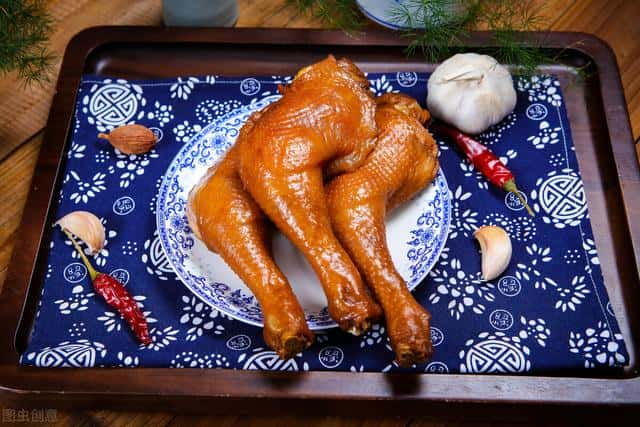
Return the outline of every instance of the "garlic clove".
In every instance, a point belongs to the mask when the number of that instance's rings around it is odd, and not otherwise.
[[[68,231],[83,241],[88,247],[92,255],[96,254],[104,247],[105,239],[105,230],[99,218],[87,211],[75,211],[66,215],[57,221],[54,225],[58,225],[63,229]]]
[[[512,247],[510,238],[504,229],[498,226],[483,226],[475,231],[474,236],[478,241],[480,246],[482,258],[482,276],[485,281],[493,280],[505,271],[510,261],[512,254]]]
[[[149,152],[156,144],[156,137],[153,131],[142,125],[134,124],[123,125],[111,130],[109,134],[99,133],[97,138],[106,139],[114,147],[124,154],[143,154]]]

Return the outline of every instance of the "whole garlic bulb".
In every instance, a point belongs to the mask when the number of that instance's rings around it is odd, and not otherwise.
[[[453,125],[462,131],[471,134],[476,134],[499,122],[516,108],[516,94],[511,75],[507,69],[490,56],[471,53],[453,55],[434,70],[428,82],[427,106],[433,116]]]

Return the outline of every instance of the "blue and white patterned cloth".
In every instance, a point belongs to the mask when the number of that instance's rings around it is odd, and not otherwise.
[[[80,86],[71,143],[62,172],[63,184],[56,205],[56,218],[76,209],[88,210],[101,217],[107,231],[107,244],[94,260],[98,269],[117,276],[141,305],[149,321],[154,344],[145,348],[137,345],[124,321],[94,293],[87,273],[61,232],[53,233],[40,307],[27,350],[22,355],[21,364],[40,366],[107,366],[196,367],[296,370],[397,371],[384,326],[376,325],[362,337],[354,337],[335,329],[318,334],[315,344],[293,360],[281,361],[264,344],[260,328],[227,318],[192,295],[173,273],[158,240],[155,218],[156,196],[162,176],[180,147],[216,118],[236,108],[275,93],[277,85],[290,80],[279,76],[239,78],[209,76],[138,82],[85,75]],[[439,139],[441,164],[448,181],[452,197],[452,222],[446,247],[429,278],[414,291],[416,298],[432,312],[433,361],[410,369],[421,372],[501,373],[514,372],[544,373],[566,369],[603,368],[620,369],[629,358],[605,289],[588,215],[587,205],[558,80],[544,76],[517,80],[518,103],[515,111],[479,138],[506,162],[537,215],[531,219],[516,198],[490,185],[458,152]],[[480,283],[480,255],[472,237],[473,230],[484,224],[496,224],[506,228],[513,242],[513,257],[507,272],[497,281]],[[96,134],[128,122],[142,123],[155,131],[160,143],[148,154],[127,156],[117,152]],[[400,91],[425,100],[427,74],[405,73],[369,74],[374,93]]]

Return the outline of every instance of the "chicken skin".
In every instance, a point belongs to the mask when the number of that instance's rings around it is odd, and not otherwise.
[[[239,277],[245,282],[256,297],[262,309],[264,320],[263,334],[266,343],[284,359],[291,358],[310,345],[313,341],[313,335],[307,325],[304,313],[286,278],[274,262],[270,252],[270,231],[263,213],[243,187],[237,172],[237,150],[235,145],[227,153],[221,162],[216,166],[212,167],[190,193],[187,208],[187,215],[190,226],[198,238],[202,240],[210,250],[218,253]]]
[[[430,337],[430,314],[413,298],[405,282],[395,268],[387,246],[384,220],[387,212],[410,198],[432,181],[438,171],[437,150],[435,142],[422,124],[429,118],[428,112],[422,109],[414,99],[401,94],[386,94],[377,99],[376,121],[380,132],[375,148],[361,167],[354,171],[336,177],[326,187],[327,202],[334,232],[356,264],[384,311],[389,336],[398,363],[403,366],[424,362],[431,356],[432,348]]]
[[[300,70],[290,85],[282,90],[283,97],[271,105],[252,126],[240,135],[237,141],[240,177],[247,191],[283,234],[302,252],[316,273],[327,297],[329,313],[342,329],[357,335],[366,330],[381,314],[380,306],[371,297],[357,269],[332,231],[323,187],[324,177],[354,170],[361,165],[374,147],[377,130],[375,119],[375,102],[368,88],[368,81],[358,68],[346,59],[337,60],[330,56],[324,60]]]

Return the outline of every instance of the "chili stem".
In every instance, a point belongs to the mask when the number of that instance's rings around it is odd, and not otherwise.
[[[88,270],[92,281],[94,281],[97,276],[97,271],[93,267],[80,246],[75,239],[71,233],[65,229],[61,227],[62,230],[71,241],[74,247],[80,256],[84,264]]]
[[[524,198],[520,192],[517,191],[513,194],[515,194],[526,209],[529,215],[533,217],[535,216],[534,213],[530,207],[527,203]]]
[[[529,215],[533,217],[535,216],[534,213],[518,189],[513,178],[504,182],[503,187],[504,190],[514,194],[519,200],[526,209]]]

